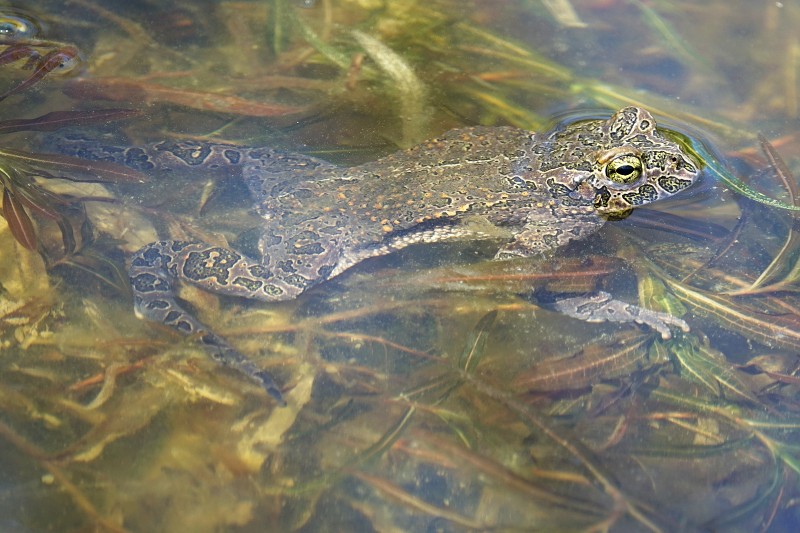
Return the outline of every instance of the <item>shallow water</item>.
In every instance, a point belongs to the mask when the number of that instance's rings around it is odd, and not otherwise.
[[[421,531],[609,529],[613,531],[795,531],[800,470],[797,359],[800,343],[796,225],[788,210],[748,200],[715,174],[725,168],[766,196],[791,204],[798,170],[798,6],[792,3],[576,0],[572,2],[506,1],[126,2],[14,3],[13,16],[38,21],[36,37],[6,37],[5,49],[20,52],[1,66],[3,92],[36,74],[46,53],[77,46],[82,63],[68,72],[58,69],[0,101],[0,182],[18,197],[37,183],[54,194],[34,193],[22,208],[35,223],[3,206],[16,232],[0,223],[0,528],[4,531]],[[71,134],[131,146],[178,137],[294,150],[346,165],[369,161],[458,126],[480,124],[544,130],[563,118],[606,116],[624,105],[643,106],[708,158],[706,177],[684,195],[609,225],[591,239],[539,260],[491,262],[491,245],[419,246],[366,263],[290,302],[265,305],[182,287],[182,295],[199,317],[275,376],[290,404],[281,409],[252,382],[217,365],[189,338],[135,318],[125,277],[126,260],[138,247],[157,238],[200,238],[253,251],[258,223],[241,182],[222,172],[136,178],[102,171],[100,185],[48,178],[91,173],[57,157],[30,156],[53,149],[53,135]],[[692,330],[665,341],[638,325],[586,324],[542,309],[528,298],[535,286],[568,293],[606,289],[618,297],[685,318]],[[50,115],[21,131],[11,121],[67,111],[75,115]]]

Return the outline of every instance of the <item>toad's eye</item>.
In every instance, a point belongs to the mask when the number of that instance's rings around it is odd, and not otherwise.
[[[633,182],[639,179],[642,174],[643,167],[641,159],[637,155],[627,154],[615,158],[608,163],[605,170],[606,176],[612,181],[625,184]]]

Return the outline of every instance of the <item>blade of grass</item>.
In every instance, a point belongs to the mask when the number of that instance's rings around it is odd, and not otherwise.
[[[757,289],[766,290],[765,285],[785,270],[786,264],[795,253],[800,245],[800,233],[796,230],[800,223],[800,219],[795,218],[789,229],[785,242],[770,264],[762,272],[749,288],[733,293],[737,294],[745,294],[752,293]],[[762,150],[766,156],[769,164],[784,185],[793,205],[800,207],[800,197],[796,180],[783,160],[768,140],[760,132],[758,137]],[[781,285],[794,282],[800,275],[800,260],[798,260],[789,273],[773,285],[781,286]]]
[[[13,237],[26,249],[34,251],[38,248],[39,243],[33,223],[23,207],[9,188],[5,187],[3,191],[2,213],[7,223]]]
[[[0,134],[4,134],[22,131],[49,131],[70,126],[83,126],[89,123],[103,123],[125,119],[139,114],[139,110],[127,109],[102,109],[86,111],[61,111],[51,112],[36,118],[0,121]]]
[[[146,183],[149,179],[145,174],[130,168],[102,161],[93,161],[55,154],[38,154],[6,149],[0,149],[0,159],[5,159],[18,164],[26,165],[30,167],[50,170],[60,177],[74,181],[125,183]]]
[[[466,342],[466,346],[459,359],[458,367],[465,372],[469,373],[473,372],[479,363],[484,351],[488,336],[492,326],[497,318],[498,312],[494,309],[482,317],[473,329]]]

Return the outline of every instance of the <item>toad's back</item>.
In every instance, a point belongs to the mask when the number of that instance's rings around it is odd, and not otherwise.
[[[358,261],[355,257],[360,250],[388,250],[387,246],[397,247],[412,242],[451,239],[463,236],[458,227],[463,219],[480,217],[495,224],[512,225],[524,223],[526,214],[534,203],[541,203],[552,196],[531,165],[534,134],[513,128],[471,128],[452,131],[440,138],[380,160],[352,168],[324,167],[298,180],[296,175],[284,180],[263,179],[263,174],[249,180],[260,213],[269,222],[265,226],[270,240],[282,235],[290,238],[299,230],[316,234],[321,239],[333,239],[341,250],[340,261],[348,250],[354,253],[348,265],[338,264],[339,272]]]

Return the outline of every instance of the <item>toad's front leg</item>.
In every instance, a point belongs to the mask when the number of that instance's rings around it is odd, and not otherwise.
[[[607,292],[600,291],[594,294],[555,299],[548,301],[537,301],[543,306],[571,317],[590,322],[601,322],[636,323],[648,326],[658,332],[665,341],[672,337],[672,328],[677,328],[685,332],[689,332],[689,326],[685,321],[666,313],[651,310],[632,304],[615,299]]]
[[[666,340],[672,337],[672,328],[677,328],[687,332],[689,328],[685,321],[669,314],[650,310],[612,298],[610,294],[602,291],[590,294],[568,297],[554,297],[550,294],[545,299],[533,294],[542,306],[575,318],[589,322],[603,322],[636,323],[646,325],[654,329]],[[584,239],[599,229],[604,223],[603,219],[592,213],[563,216],[551,221],[533,211],[521,231],[515,234],[514,240],[503,246],[496,255],[496,260],[522,256],[528,257],[554,250],[574,240]]]

